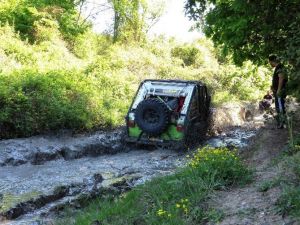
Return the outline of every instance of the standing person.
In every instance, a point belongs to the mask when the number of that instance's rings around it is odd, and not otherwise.
[[[286,89],[288,78],[285,70],[283,65],[277,57],[276,55],[270,55],[269,58],[269,62],[272,67],[275,68],[272,80],[272,84],[271,89],[275,98],[275,106],[277,114],[276,118],[277,120],[277,128],[282,129],[284,124],[285,112],[285,99],[287,94],[286,93]]]

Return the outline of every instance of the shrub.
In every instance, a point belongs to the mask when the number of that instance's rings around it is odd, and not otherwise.
[[[8,22],[12,26],[14,26],[14,29],[19,32],[23,40],[27,39],[33,44],[36,40],[36,33],[41,31],[37,24],[41,23],[41,22],[48,26],[59,24],[59,28],[60,32],[69,42],[73,42],[76,37],[81,34],[85,33],[91,26],[89,22],[84,23],[81,19],[78,22],[78,12],[76,9],[76,5],[74,1],[64,0],[60,1],[54,0],[55,1],[33,0],[12,0],[8,1],[4,1],[4,3],[1,2],[0,9],[0,23],[4,23]],[[49,33],[44,33],[43,36],[52,35],[50,31]]]
[[[89,78],[77,72],[71,71],[55,71],[44,73],[40,73],[36,71],[19,71],[8,76],[3,74],[0,75],[1,85],[0,99],[1,105],[0,117],[1,137],[8,137],[13,134],[16,136],[27,136],[50,130],[65,128],[85,129],[90,128],[99,123],[100,119],[100,100],[97,96],[97,89]]]
[[[226,148],[217,148],[205,147],[198,150],[193,156],[193,158],[189,164],[193,172],[198,176],[205,180],[205,179],[209,180],[213,179],[221,186],[231,185],[236,184],[242,184],[251,181],[251,173],[243,164],[241,160],[237,155],[237,151],[231,151]]]
[[[193,46],[185,46],[181,47],[176,47],[172,49],[172,55],[173,57],[177,57],[183,60],[185,66],[190,66],[195,64],[197,55],[200,53],[199,49]]]

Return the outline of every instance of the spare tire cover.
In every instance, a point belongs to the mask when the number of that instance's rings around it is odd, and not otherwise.
[[[146,133],[150,135],[157,135],[162,133],[167,127],[170,120],[170,112],[168,108],[165,103],[164,103],[160,100],[156,98],[150,98],[140,102],[136,109],[135,118],[135,120],[140,129]]]

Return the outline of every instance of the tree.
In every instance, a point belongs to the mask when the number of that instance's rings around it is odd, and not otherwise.
[[[164,0],[157,0],[153,1],[143,0],[112,0],[111,2],[113,6],[114,11],[114,15],[113,38],[115,43],[118,40],[139,42],[144,40],[146,34],[159,20],[163,13],[165,8],[165,4]]]
[[[76,2],[76,6],[78,10],[77,20],[77,25],[78,27],[82,26],[87,23],[88,23],[89,19],[95,19],[99,14],[109,10],[112,10],[112,6],[108,2],[104,0],[100,1],[94,0],[95,1],[81,0],[77,0]]]
[[[147,34],[151,28],[158,22],[165,11],[166,2],[163,0],[154,0],[150,1],[147,1],[147,3],[145,9],[145,31]]]
[[[133,40],[139,42],[143,37],[144,19],[143,17],[145,5],[145,0],[112,0],[112,3],[114,11],[114,25],[113,38],[114,42],[121,39],[126,41]]]
[[[211,38],[216,45],[222,46],[224,54],[232,54],[234,61],[239,64],[246,60],[250,60],[259,64],[265,64],[268,54],[276,54],[280,56],[291,65],[292,69],[291,80],[291,88],[296,95],[300,97],[300,51],[298,50],[300,47],[300,0],[203,0],[187,0],[185,8],[187,13],[192,19],[196,20],[207,36]]]

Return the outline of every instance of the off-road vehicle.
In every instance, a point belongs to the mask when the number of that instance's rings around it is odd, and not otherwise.
[[[209,116],[210,98],[206,85],[201,82],[197,81],[169,80],[144,80],[140,85],[126,117],[126,141],[139,144],[146,144],[162,146],[175,146],[179,147],[189,145],[198,141],[205,135],[208,125]]]

